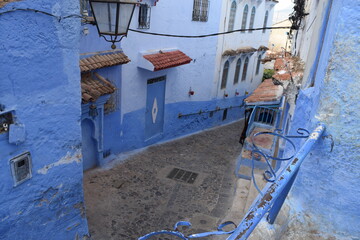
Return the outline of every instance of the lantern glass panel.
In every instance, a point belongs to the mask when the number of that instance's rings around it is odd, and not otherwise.
[[[120,9],[118,29],[118,34],[126,34],[127,32],[128,27],[130,23],[133,11],[135,7],[135,5],[133,4],[120,3]]]
[[[116,33],[115,31],[116,29],[116,15],[117,3],[96,2],[93,2],[93,9],[99,31],[102,34],[108,34],[112,35]]]

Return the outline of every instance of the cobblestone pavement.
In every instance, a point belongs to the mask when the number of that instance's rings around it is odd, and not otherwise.
[[[107,170],[101,169],[96,169],[85,172],[84,181],[84,187],[87,217],[91,235],[93,240],[127,239],[135,239],[153,231],[172,228],[175,223],[180,220],[191,221],[193,228],[185,230],[185,234],[214,230],[230,208],[234,197],[236,180],[234,173],[235,161],[241,150],[241,146],[238,142],[242,126],[242,121],[219,127],[180,139],[150,147],[136,154],[129,157],[123,162]],[[185,183],[167,178],[173,167],[197,173],[199,174],[193,184]],[[177,239],[179,238],[160,237],[152,239]]]

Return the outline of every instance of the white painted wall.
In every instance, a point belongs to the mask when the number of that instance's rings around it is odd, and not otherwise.
[[[291,51],[291,39],[288,39],[288,34],[290,29],[284,29],[272,29],[270,35],[268,48],[272,51],[278,52],[284,50],[281,48],[287,48],[287,51]],[[286,19],[284,20],[274,24],[273,27],[286,27],[291,26],[291,24],[290,20]]]
[[[128,37],[122,40],[121,44],[124,51],[132,61],[122,67],[121,104],[122,114],[144,108],[146,103],[146,87],[147,79],[160,76],[166,75],[166,104],[185,101],[207,101],[217,98],[223,98],[224,92],[220,87],[222,68],[226,58],[222,58],[222,53],[227,49],[249,46],[257,48],[261,45],[267,46],[270,32],[268,29],[265,33],[258,31],[225,35],[203,38],[175,38],[141,34],[129,31]],[[155,6],[151,7],[151,18],[150,29],[140,29],[141,31],[182,35],[199,35],[227,31],[231,0],[216,0],[210,1],[209,17],[207,22],[192,21],[193,1],[161,0]],[[156,72],[154,72],[138,68],[138,54],[145,51],[166,49],[175,48],[182,51],[194,60],[189,64]],[[231,63],[226,91],[233,98],[237,89],[242,96],[246,91],[251,92],[261,83],[263,71],[263,65],[261,65],[259,74],[255,76],[256,63],[259,52],[255,52],[249,59],[248,77],[246,81],[233,85],[235,67],[238,56]],[[245,4],[249,4],[249,10],[247,22],[248,28],[250,20],[252,7],[256,6],[256,13],[254,27],[262,27],[266,10],[269,11],[267,26],[271,26],[275,2],[262,0],[237,0],[237,10],[234,29],[241,28],[242,15]],[[136,7],[130,28],[137,29],[139,8]],[[195,95],[189,97],[188,92],[190,88],[195,91]]]
[[[204,101],[212,99],[211,95],[213,75],[213,70],[215,66],[215,57],[216,53],[217,37],[199,38],[194,39],[188,38],[176,38],[155,36],[131,32],[129,31],[127,38],[122,41],[122,47],[124,51],[130,58],[131,62],[123,66],[122,75],[122,114],[129,112],[145,107],[146,101],[146,87],[147,79],[160,76],[167,75],[166,86],[166,104],[175,102],[188,101]],[[217,32],[219,24],[220,15],[221,1],[210,1],[210,5],[209,18],[207,22],[202,22],[192,21],[193,1],[161,0],[151,8],[151,18],[150,29],[139,29],[142,31],[182,35],[197,35]],[[139,52],[151,50],[162,50],[160,49],[175,48],[180,50],[192,58],[194,60],[189,64],[155,72],[138,68],[137,60]],[[130,28],[137,29],[138,23],[137,21],[139,8],[136,7]],[[189,97],[188,94],[190,87],[195,91],[195,95]]]
[[[264,34],[262,31],[242,32],[238,32],[219,36],[216,58],[216,66],[214,76],[214,86],[213,93],[219,98],[223,98],[225,91],[231,96],[238,90],[242,96],[246,91],[250,93],[261,83],[263,72],[263,64],[260,65],[260,71],[258,75],[255,74],[257,59],[260,52],[255,52],[249,59],[249,64],[247,78],[243,83],[240,79],[238,84],[233,85],[233,81],[236,68],[236,62],[240,56],[242,59],[242,66],[244,63],[246,58],[245,54],[230,58],[230,67],[226,89],[220,89],[223,68],[224,64],[230,57],[223,57],[222,55],[224,51],[233,49],[235,50],[244,47],[252,47],[257,48],[262,45],[267,47],[268,43],[270,31],[266,30]],[[251,13],[253,7],[255,6],[256,10],[254,25],[254,28],[259,28],[263,27],[265,13],[267,10],[269,14],[268,17],[267,26],[272,26],[273,10],[276,3],[263,0],[236,0],[237,5],[234,29],[241,29],[244,7],[248,5],[248,11],[246,28],[249,28]],[[228,30],[228,25],[231,5],[234,0],[224,0],[222,3],[221,22],[220,20],[219,32],[223,32]],[[240,77],[242,74],[243,67],[241,68]]]
[[[322,1],[316,0],[312,1],[310,0],[306,0],[305,12],[310,14],[303,19],[301,28],[298,32],[294,32],[292,48],[292,53],[300,57],[304,62],[308,62],[313,63],[315,59],[317,52],[318,46],[317,44],[319,40],[321,27],[322,26],[326,7],[328,3],[328,0]],[[304,72],[303,83],[306,84],[309,76],[311,68],[307,67]]]

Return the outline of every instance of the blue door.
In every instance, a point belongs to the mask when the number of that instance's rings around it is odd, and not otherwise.
[[[165,93],[165,84],[166,76],[147,80],[147,97],[146,108],[145,131],[145,139],[147,140],[160,135],[163,131],[164,119],[164,115]]]
[[[83,169],[84,171],[97,166],[98,161],[97,157],[98,155],[97,146],[97,142],[93,137],[94,132],[95,128],[94,129],[94,124],[91,120],[87,119],[86,119],[81,122],[82,135],[82,147],[83,165]]]

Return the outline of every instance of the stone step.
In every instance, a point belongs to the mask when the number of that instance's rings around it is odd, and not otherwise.
[[[251,183],[249,180],[243,179],[241,179],[241,178],[237,180],[236,190],[236,194],[231,208],[227,215],[223,220],[222,222],[228,221],[232,221],[238,225],[244,216],[246,204],[250,187]]]
[[[259,193],[254,184],[253,180],[251,180],[251,182],[247,199],[245,207],[245,213],[247,212],[256,198],[259,194]],[[267,182],[264,179],[262,174],[254,174],[255,179],[256,183],[260,190],[262,190],[265,186]]]
[[[244,165],[240,166],[240,171],[237,173],[239,178],[248,179],[246,180],[251,180],[252,176],[252,168],[248,166]],[[255,167],[254,170],[254,175],[260,175],[265,171],[261,169],[260,169]]]

